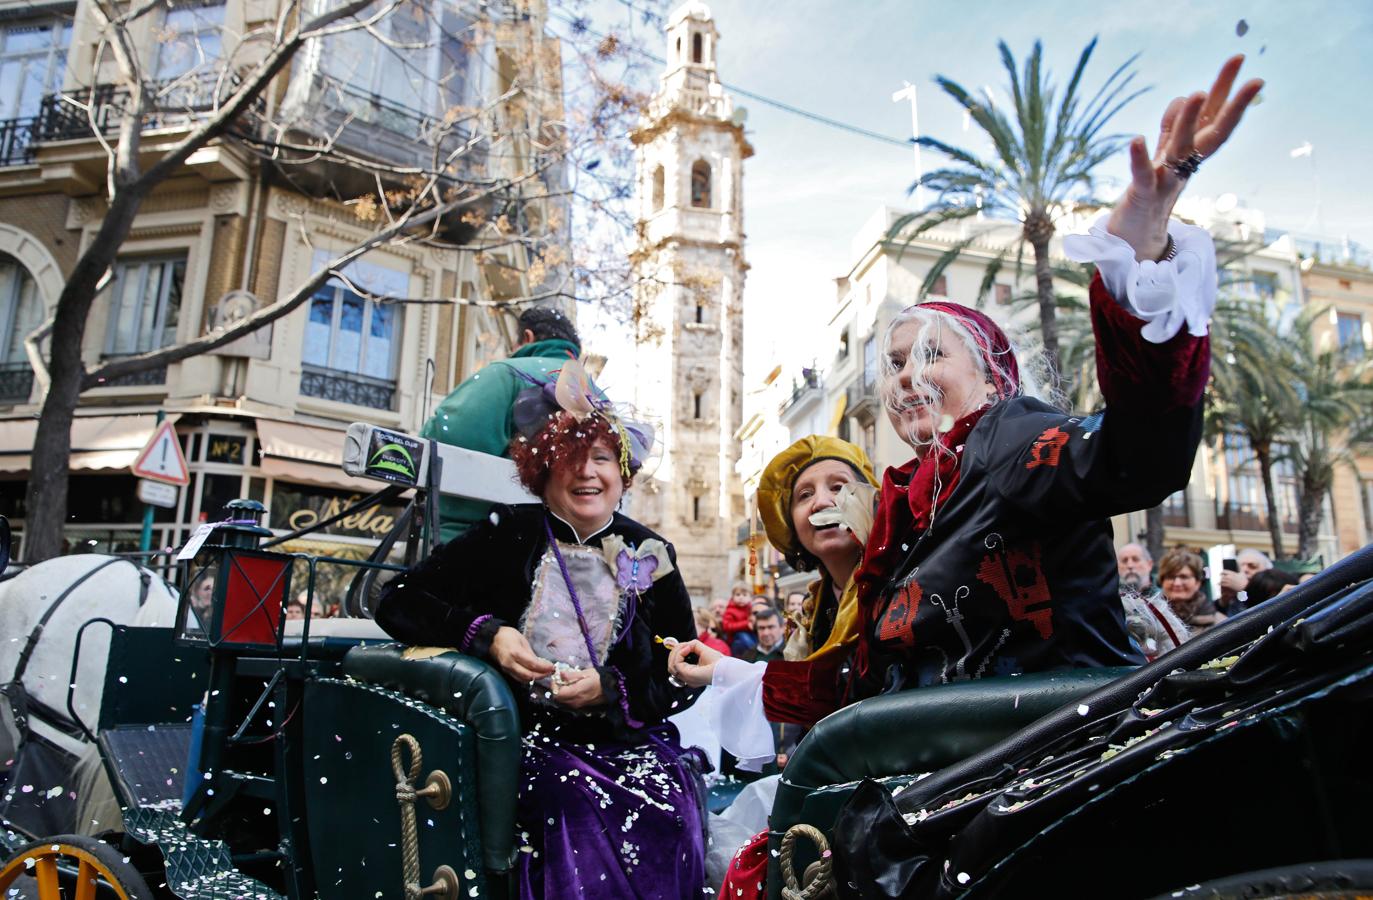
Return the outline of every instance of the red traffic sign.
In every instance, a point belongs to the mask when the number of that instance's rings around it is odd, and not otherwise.
[[[172,423],[164,420],[158,427],[131,467],[134,475],[143,478],[181,486],[187,485],[189,481],[189,471]]]

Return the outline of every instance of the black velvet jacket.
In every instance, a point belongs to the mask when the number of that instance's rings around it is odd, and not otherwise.
[[[409,644],[455,647],[490,662],[490,644],[500,626],[517,627],[531,600],[533,578],[547,546],[545,516],[558,541],[599,547],[603,538],[614,533],[636,548],[646,540],[663,538],[618,512],[603,530],[583,538],[539,503],[494,507],[491,518],[441,546],[428,558],[391,582],[383,592],[375,619],[392,637]],[[613,740],[636,742],[643,739],[643,730],[688,707],[700,692],[670,684],[667,669],[668,650],[654,636],[691,640],[696,633],[690,598],[676,566],[675,550],[667,545],[675,570],[659,579],[640,595],[632,622],[611,648],[604,666],[598,667],[606,703],[592,715],[529,703],[529,685],[511,681],[526,732],[540,722],[551,722],[561,738],[578,741]]]

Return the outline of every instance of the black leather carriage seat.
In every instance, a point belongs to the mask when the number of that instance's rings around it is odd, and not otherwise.
[[[355,647],[347,652],[343,662],[343,674],[360,681],[381,686],[437,707],[470,725],[476,737],[476,789],[483,857],[489,870],[505,871],[514,853],[516,800],[521,757],[521,728],[516,703],[503,676],[482,661],[451,649],[432,657],[405,659],[405,647],[393,643]]]
[[[787,829],[798,823],[810,824],[829,834],[838,812],[863,777],[908,781],[962,760],[1006,738],[1037,719],[1083,697],[1134,669],[1128,667],[1068,670],[1000,678],[990,678],[911,690],[869,699],[835,712],[818,723],[797,747],[783,772],[769,822],[769,849],[776,852]],[[780,896],[781,879],[777,855],[770,852],[768,886],[773,897]],[[798,871],[816,857],[800,841],[795,855]]]

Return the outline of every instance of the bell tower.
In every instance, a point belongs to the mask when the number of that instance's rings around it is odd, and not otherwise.
[[[719,36],[707,5],[690,1],[674,10],[667,24],[667,66],[645,116],[632,136],[637,149],[639,239],[634,260],[636,275],[634,310],[636,368],[635,407],[659,428],[663,458],[651,476],[639,479],[629,512],[670,539],[676,545],[680,570],[695,600],[728,594],[728,584],[742,574],[729,570],[730,551],[738,546],[736,530],[744,517],[742,485],[735,471],[741,448],[735,436],[742,419],[743,284],[747,268],[743,254],[742,161],[754,153],[744,134],[742,110],[736,112],[718,77],[715,60]]]

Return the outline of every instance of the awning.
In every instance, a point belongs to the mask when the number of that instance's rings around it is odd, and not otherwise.
[[[829,428],[827,433],[831,436],[837,436],[840,424],[844,416],[847,406],[847,394],[840,394],[837,399]]]
[[[261,454],[259,465],[264,472],[277,478],[313,485],[339,488],[371,494],[385,486],[382,482],[348,476],[342,469],[342,454],[345,431],[262,419],[256,421]]]
[[[150,438],[157,425],[156,415],[152,414],[77,416],[72,424],[70,469],[95,471],[128,470]],[[0,472],[28,472],[31,467],[31,455],[38,424],[35,418],[0,420]],[[174,422],[178,416],[172,415],[167,418]]]

